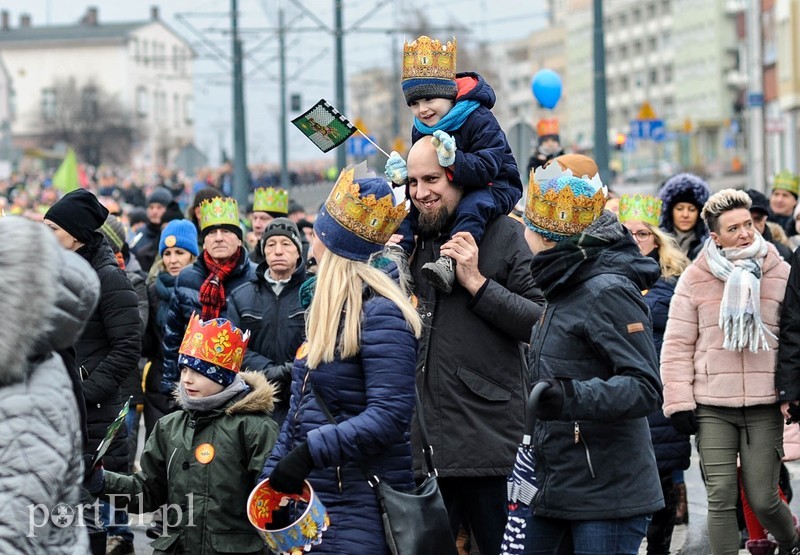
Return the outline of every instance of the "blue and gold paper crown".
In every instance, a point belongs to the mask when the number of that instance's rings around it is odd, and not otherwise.
[[[238,205],[235,199],[231,198],[216,197],[203,201],[200,205],[200,214],[199,219],[201,231],[213,226],[231,225],[238,228],[239,224],[239,218]]]
[[[250,331],[243,332],[226,319],[217,318],[203,322],[197,314],[193,313],[191,317],[179,350],[179,355],[184,355],[195,358],[231,372],[239,373],[250,336]]]
[[[289,197],[288,193],[285,189],[279,188],[268,187],[266,188],[259,188],[255,189],[254,194],[253,211],[260,211],[284,215],[288,214]]]
[[[800,175],[795,174],[788,170],[783,170],[774,177],[773,189],[779,189],[786,190],[797,196],[800,188]]]
[[[395,206],[393,196],[389,194],[379,199],[373,194],[361,196],[360,185],[354,181],[355,168],[346,168],[341,173],[325,204],[328,213],[342,226],[364,240],[383,246],[391,237],[407,214],[404,204]]]
[[[571,170],[562,170],[560,165],[553,163],[544,168],[540,167],[531,172],[524,218],[526,225],[552,239],[563,238],[580,233],[602,214],[606,200],[606,188],[596,174],[592,179],[573,177]]]
[[[662,200],[648,195],[636,194],[632,196],[628,195],[622,195],[619,204],[619,221],[623,223],[627,221],[641,221],[656,227],[658,227],[662,206]]]

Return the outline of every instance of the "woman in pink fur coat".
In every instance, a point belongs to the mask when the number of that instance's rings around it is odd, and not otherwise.
[[[664,411],[676,428],[687,433],[697,433],[697,445],[707,483],[709,539],[713,555],[736,555],[740,549],[736,517],[737,485],[737,458],[741,461],[742,481],[750,504],[758,519],[777,540],[781,553],[800,554],[800,540],[795,531],[790,510],[778,495],[779,469],[783,452],[783,420],[774,385],[779,317],[790,267],[779,256],[776,250],[755,231],[749,210],[751,201],[745,192],[727,189],[710,196],[701,213],[711,233],[697,258],[680,277],[671,303],[661,356],[661,371],[664,388]]]

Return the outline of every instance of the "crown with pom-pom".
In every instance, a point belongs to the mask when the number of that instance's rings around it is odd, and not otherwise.
[[[550,164],[531,172],[525,214],[526,223],[536,229],[560,236],[570,236],[580,233],[602,214],[606,202],[607,190],[597,175],[593,177],[574,177],[570,170],[562,170],[560,164]]]
[[[255,189],[254,194],[253,211],[257,211],[284,214],[288,214],[289,197],[288,193],[285,189],[268,187],[266,188],[259,188]]]
[[[621,195],[619,205],[619,221],[623,223],[627,221],[641,221],[658,228],[662,205],[662,200],[656,198],[648,195],[634,194],[636,195]]]
[[[220,368],[236,373],[240,371],[250,336],[249,330],[244,332],[222,317],[204,321],[194,312],[191,317],[179,350],[179,355],[184,355],[198,359]]]
[[[372,243],[383,245],[388,241],[406,216],[407,211],[404,204],[394,205],[393,195],[389,194],[379,199],[373,194],[362,196],[360,192],[360,185],[354,181],[355,167],[343,169],[325,204],[327,211],[339,224],[359,237]]]
[[[199,221],[201,231],[213,226],[230,225],[235,227],[239,227],[239,218],[238,205],[236,200],[232,198],[215,197],[204,201],[199,205],[200,211]]]
[[[455,80],[456,76],[456,68],[457,46],[456,40],[448,41],[444,44],[439,40],[424,35],[412,41],[404,43],[404,48],[402,75],[402,79],[417,78],[429,78]]]

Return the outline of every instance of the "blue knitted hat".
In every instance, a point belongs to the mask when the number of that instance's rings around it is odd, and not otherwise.
[[[159,244],[159,255],[163,255],[164,251],[168,248],[175,247],[180,248],[189,252],[195,256],[199,256],[197,231],[193,223],[187,220],[173,220],[166,225],[161,234]]]

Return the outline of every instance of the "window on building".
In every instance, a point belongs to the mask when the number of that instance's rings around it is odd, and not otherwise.
[[[619,50],[619,56],[620,60],[623,60],[627,58],[628,54],[628,46],[626,45],[622,45]]]
[[[143,86],[139,86],[136,91],[136,108],[137,114],[141,117],[146,117],[148,114],[148,94],[147,89]]]
[[[627,25],[627,14],[623,12],[620,16],[619,21],[619,25],[620,29],[624,29]]]
[[[672,0],[662,0],[661,4],[661,8],[662,14],[670,14],[672,11]]]
[[[661,37],[661,47],[664,48],[668,48],[671,44],[671,31],[668,29],[662,32]]]
[[[632,17],[632,22],[635,23],[639,23],[641,20],[641,9],[637,8],[633,10]]]
[[[657,69],[650,69],[649,72],[649,80],[650,84],[658,84],[658,73]]]
[[[173,45],[172,50],[172,68],[173,72],[177,72],[178,68],[178,47],[175,45]]]
[[[81,112],[82,117],[86,119],[97,119],[99,110],[98,101],[98,92],[95,86],[88,86],[83,89],[81,101],[82,101]]]
[[[629,86],[629,80],[628,76],[622,76],[619,82],[620,84],[620,92],[624,92],[628,90]]]
[[[146,41],[142,41],[142,47],[141,51],[142,57],[142,62],[145,66],[149,64],[149,43]]]
[[[139,63],[140,53],[139,49],[140,47],[139,42],[137,38],[132,38],[130,43],[131,53],[133,57],[135,63]]]
[[[649,39],[648,37],[647,48],[649,53],[653,53],[657,51],[658,49],[658,39],[655,37],[650,37]]]
[[[635,56],[641,55],[642,51],[642,44],[640,40],[636,40],[633,44],[632,49],[632,55]]]
[[[664,67],[663,74],[663,82],[666,84],[671,83],[673,78],[673,69],[671,65],[668,65]]]
[[[193,122],[193,100],[192,96],[188,95],[184,97],[184,121],[187,125],[191,125]]]
[[[180,103],[179,94],[175,93],[173,95],[173,119],[175,127],[180,127]]]
[[[56,115],[56,93],[54,88],[46,88],[42,89],[41,102],[42,117],[46,121],[51,121],[55,119]]]
[[[646,9],[646,16],[649,22],[650,19],[651,20],[656,17],[656,6],[653,2],[653,4],[649,4]]]

